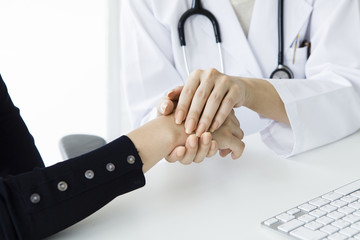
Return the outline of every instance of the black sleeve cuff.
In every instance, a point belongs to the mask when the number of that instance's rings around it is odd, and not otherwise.
[[[117,196],[141,187],[145,185],[145,179],[142,170],[142,162],[134,145],[130,139],[126,136],[122,137],[96,150],[73,159],[68,160],[47,168],[37,169],[31,172],[7,178],[3,181],[7,187],[5,199],[7,206],[10,210],[11,218],[20,239],[40,239],[53,234],[68,227],[90,215],[105,205]]]

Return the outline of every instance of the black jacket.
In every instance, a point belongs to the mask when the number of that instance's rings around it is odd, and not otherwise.
[[[31,136],[19,113],[19,109],[14,106],[10,98],[5,85],[0,76],[0,239],[41,239],[64,229],[85,218],[99,209],[116,197],[145,185],[145,180],[142,170],[142,162],[133,143],[125,135],[103,147],[84,155],[45,168],[43,162]]]

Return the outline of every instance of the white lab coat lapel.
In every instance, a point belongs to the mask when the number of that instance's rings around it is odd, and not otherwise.
[[[255,2],[248,38],[249,43],[260,66],[263,73],[263,77],[267,78],[276,67],[277,66],[278,48],[278,28],[277,24],[278,0],[256,0]],[[286,53],[292,45],[298,34],[304,26],[309,17],[313,7],[305,0],[284,0],[284,53]]]
[[[222,41],[222,47],[224,58],[224,69],[226,74],[232,74],[241,73],[250,76],[261,76],[261,71],[258,64],[248,43],[247,39],[237,18],[229,0],[202,0],[203,7],[207,9],[213,13],[219,22]],[[203,18],[201,22],[204,29],[208,34],[209,38],[205,41],[213,41],[214,37],[213,29],[206,24],[207,19]],[[232,64],[228,63],[232,61]],[[238,69],[244,69],[241,71]],[[230,56],[232,57],[225,57]]]

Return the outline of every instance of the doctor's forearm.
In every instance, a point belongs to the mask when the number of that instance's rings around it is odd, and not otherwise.
[[[267,81],[262,79],[248,78],[242,78],[241,80],[245,83],[247,90],[247,98],[245,101],[244,106],[245,106],[254,111],[265,117],[272,119],[276,121],[285,123],[290,124],[285,108],[284,104],[276,90],[271,83]]]

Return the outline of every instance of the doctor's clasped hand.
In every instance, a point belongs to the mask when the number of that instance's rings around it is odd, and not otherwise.
[[[185,146],[179,146],[172,151],[172,153],[165,158],[170,162],[178,161],[184,164],[189,164],[192,162],[198,163],[204,160],[205,157],[210,157],[216,154],[217,150],[220,149],[220,155],[224,157],[231,153],[232,158],[236,159],[241,156],[245,146],[242,140],[245,135],[240,127],[240,124],[232,109],[230,109],[230,113],[228,113],[225,119],[219,127],[212,132],[212,136],[209,132],[204,132],[198,135],[198,137],[194,134],[190,135],[187,140]],[[180,86],[169,92],[168,97],[161,100],[158,106],[158,113],[160,114],[167,115],[173,112],[183,88],[184,87]],[[210,145],[211,135],[213,140]],[[190,134],[194,131],[191,131],[187,134]]]
[[[221,126],[233,108],[244,106],[266,117],[285,123],[289,123],[283,103],[273,86],[265,80],[259,79],[230,76],[221,73],[215,69],[209,69],[207,70],[197,70],[191,73],[185,84],[180,96],[175,113],[176,124],[181,124],[185,119],[185,127],[188,134],[196,130],[196,135],[198,136],[207,131],[213,132]]]

